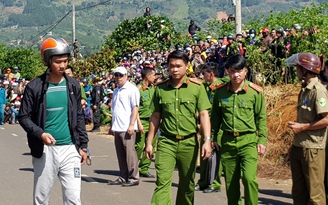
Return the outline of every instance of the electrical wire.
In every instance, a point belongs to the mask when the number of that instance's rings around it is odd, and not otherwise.
[[[96,4],[86,7],[76,10],[77,11],[79,11],[87,9],[98,6],[99,5],[105,4],[111,1],[112,0],[108,0],[108,1],[101,2],[97,4]]]
[[[66,18],[72,11],[71,9],[70,11],[63,16],[63,17],[53,24],[44,30],[38,33],[36,36],[32,37],[32,39],[34,39],[41,35],[41,34],[45,34],[41,36],[43,37],[42,38],[47,35],[47,33],[51,31],[55,28],[56,28],[58,24]],[[79,11],[95,7],[99,5],[102,5],[107,3],[111,1],[112,0],[108,0],[108,1],[101,2],[97,4],[96,4],[86,7],[76,10],[77,11]],[[30,45],[32,46],[28,46],[31,47],[35,45],[35,44]]]

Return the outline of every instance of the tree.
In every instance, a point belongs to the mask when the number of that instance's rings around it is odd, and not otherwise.
[[[45,71],[45,68],[40,58],[40,54],[36,50],[23,48],[7,48],[3,45],[0,45],[0,67],[3,71],[8,67],[18,66],[20,70],[22,77],[27,79],[31,79],[39,75]]]
[[[108,38],[104,46],[106,48],[113,49],[115,58],[126,56],[131,53],[135,50],[139,48],[144,48],[147,50],[159,50],[166,49],[175,43],[179,42],[179,37],[175,34],[175,30],[171,21],[167,17],[153,16],[148,17],[138,17],[131,20],[127,19],[121,22],[112,34]],[[161,25],[160,24],[161,20],[166,20],[165,27],[166,27],[165,31],[166,35],[170,36],[170,39],[161,39],[157,38],[158,34],[162,31]],[[152,20],[152,26],[150,30],[147,30],[146,25],[148,20]]]

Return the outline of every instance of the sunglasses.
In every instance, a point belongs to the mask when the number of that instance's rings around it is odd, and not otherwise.
[[[114,76],[116,77],[120,77],[120,78],[124,76],[123,74],[119,73],[115,73]]]

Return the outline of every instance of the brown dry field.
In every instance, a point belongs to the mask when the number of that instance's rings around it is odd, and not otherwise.
[[[265,154],[259,157],[258,177],[274,179],[291,179],[289,164],[288,152],[292,142],[293,134],[287,126],[288,121],[292,121],[296,120],[296,109],[297,97],[300,90],[300,85],[278,85],[276,86],[268,86],[264,87],[264,93],[266,101],[267,109],[268,131],[269,129],[267,148]],[[97,135],[107,135],[109,126],[101,126],[99,134]],[[93,125],[87,125],[87,130],[91,129]]]

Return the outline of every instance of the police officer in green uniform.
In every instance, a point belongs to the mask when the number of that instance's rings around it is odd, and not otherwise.
[[[179,171],[179,182],[176,200],[176,205],[189,205],[194,204],[194,179],[199,145],[197,137],[197,119],[196,112],[198,112],[205,141],[201,150],[203,159],[207,159],[210,155],[212,150],[211,145],[211,133],[208,109],[212,108],[207,96],[204,87],[201,82],[187,77],[186,72],[188,68],[188,57],[185,52],[177,50],[169,54],[168,59],[169,66],[168,67],[170,78],[160,84],[156,87],[154,99],[154,105],[155,109],[151,117],[146,149],[146,154],[148,158],[152,158],[153,150],[152,141],[156,131],[160,126],[161,135],[158,140],[155,163],[156,172],[157,176],[156,185],[151,202],[152,205],[168,205],[172,204],[171,193],[172,177],[176,164]]]
[[[144,68],[141,73],[143,80],[137,87],[140,92],[140,96],[139,115],[137,119],[139,132],[136,133],[136,143],[135,147],[139,161],[139,172],[141,177],[154,178],[154,175],[149,173],[149,168],[152,161],[145,156],[147,155],[143,155],[146,142],[146,138],[149,130],[149,120],[152,114],[153,110],[152,102],[155,90],[152,84],[154,83],[155,79],[155,70],[150,68]],[[156,139],[153,139],[153,146],[155,145]]]
[[[326,148],[328,117],[328,96],[326,88],[320,83],[317,76],[321,70],[321,64],[320,60],[315,54],[309,53],[303,53],[298,55],[296,59],[297,71],[297,76],[299,80],[303,82],[303,85],[298,98],[297,111],[297,118],[296,122],[288,122],[289,126],[295,134],[290,154],[290,159],[293,185],[292,186],[292,190],[293,204],[298,205],[312,205],[326,205],[326,195],[324,183],[325,170],[326,166]]]
[[[219,77],[218,79],[219,73],[218,63],[208,63],[203,66],[201,71],[204,77],[204,82],[205,80],[204,86],[211,104],[212,104],[215,92],[217,87],[221,84],[222,84],[222,81]],[[202,190],[206,193],[216,192],[220,189],[221,185],[220,181],[215,182],[216,186],[212,188],[209,183],[207,179],[206,166],[207,168],[207,160],[203,160],[201,156],[200,158],[200,178],[197,183],[195,187],[195,191]],[[204,136],[202,136],[201,139],[200,143],[202,146],[203,142]],[[218,140],[214,139],[212,140],[215,142]]]
[[[213,105],[211,115],[211,121],[213,132],[213,136],[216,136],[220,129],[223,131],[221,142],[221,161],[226,183],[226,190],[228,201],[228,205],[241,205],[240,182],[240,178],[242,178],[245,194],[244,192],[245,205],[258,205],[258,183],[256,178],[258,155],[265,153],[267,138],[267,131],[266,108],[262,88],[244,79],[247,74],[246,61],[244,57],[240,55],[234,55],[227,60],[225,66],[231,81],[218,87],[213,100]]]

